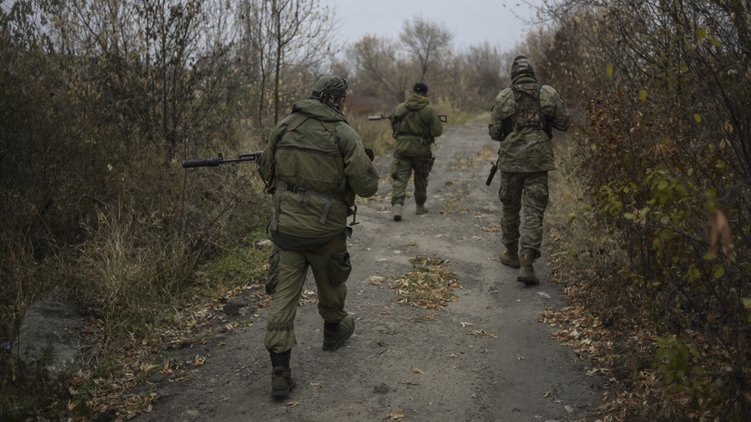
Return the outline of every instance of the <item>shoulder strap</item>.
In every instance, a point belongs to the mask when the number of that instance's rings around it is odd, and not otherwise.
[[[300,113],[295,119],[290,122],[287,128],[287,131],[293,131],[295,130],[310,117],[308,116]]]
[[[411,110],[405,106],[405,111],[394,119],[394,123],[398,123],[402,121],[404,118]]]

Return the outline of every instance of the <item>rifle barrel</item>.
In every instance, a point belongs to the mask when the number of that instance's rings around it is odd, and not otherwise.
[[[223,161],[222,159],[215,157],[212,158],[202,159],[186,160],[182,161],[182,168],[189,168],[211,166],[219,166]]]

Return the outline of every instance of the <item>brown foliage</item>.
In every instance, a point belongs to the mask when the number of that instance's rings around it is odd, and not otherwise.
[[[747,59],[749,10],[732,1],[636,2],[615,0],[604,3],[592,1],[564,1],[548,9],[560,26],[547,51],[547,61],[561,65],[548,79],[581,105],[587,114],[578,119],[581,135],[578,140],[580,167],[588,185],[586,194],[594,208],[590,214],[599,236],[608,238],[627,259],[614,277],[612,265],[600,268],[590,287],[596,291],[589,304],[606,320],[619,321],[639,313],[649,318],[637,326],[651,326],[656,331],[654,367],[658,369],[664,385],[684,393],[664,396],[666,407],[654,400],[653,417],[702,419],[711,415],[732,420],[749,420],[751,403],[745,398],[751,390],[751,364],[748,311],[743,305],[751,295],[749,280],[751,199],[749,187],[751,158],[747,153],[751,115],[747,102],[751,92],[751,63]],[[725,261],[707,254],[721,237]],[[589,253],[609,253],[610,248],[598,248]],[[712,221],[712,233],[707,233],[707,220]],[[632,411],[642,406],[634,401]]]

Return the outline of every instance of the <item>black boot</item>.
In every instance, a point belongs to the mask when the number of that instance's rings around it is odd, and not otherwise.
[[[287,397],[297,384],[291,379],[291,370],[289,365],[291,354],[291,349],[281,353],[276,353],[270,350],[270,356],[272,364],[272,385],[271,396],[276,397]]]
[[[353,334],[355,327],[355,321],[348,314],[341,322],[335,323],[325,322],[324,327],[324,332],[323,351],[331,351],[339,349],[344,343]]]

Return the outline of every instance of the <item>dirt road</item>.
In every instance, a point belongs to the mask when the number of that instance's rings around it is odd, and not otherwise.
[[[334,352],[321,351],[323,323],[317,313],[312,279],[305,287],[307,303],[299,307],[296,322],[299,347],[292,351],[291,368],[298,385],[286,401],[273,400],[269,395],[271,366],[263,344],[266,308],[245,307],[238,320],[251,324],[210,336],[204,345],[196,343],[175,353],[174,359],[206,358],[202,366],[187,369],[183,380],[153,378],[158,396],[152,412],[138,416],[137,421],[373,421],[396,420],[411,421],[547,421],[594,420],[602,392],[599,378],[587,376],[588,362],[576,359],[575,349],[553,342],[548,326],[538,322],[545,307],[564,307],[558,285],[550,282],[544,258],[536,264],[542,283],[532,288],[516,281],[517,271],[500,264],[498,177],[490,188],[484,185],[491,158],[485,145],[498,148],[487,136],[483,121],[447,129],[434,150],[437,160],[428,187],[429,214],[416,217],[414,200],[408,198],[401,223],[391,220],[388,175],[389,157],[381,157],[376,161],[383,178],[376,200],[360,204],[357,216],[360,223],[349,243],[354,269],[350,277],[347,309],[356,320],[356,332],[344,347]],[[394,290],[387,287],[389,280],[413,270],[409,259],[421,255],[449,260],[444,266],[458,275],[462,288],[454,290],[459,299],[442,310],[429,310],[398,303]]]

